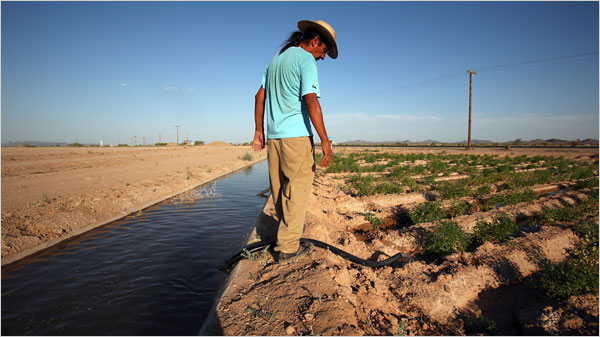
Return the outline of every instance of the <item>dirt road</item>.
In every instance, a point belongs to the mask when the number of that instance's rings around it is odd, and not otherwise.
[[[1,204],[2,216],[2,264],[8,263],[22,255],[76,233],[118,218],[162,200],[166,197],[196,186],[223,174],[266,158],[266,150],[256,155],[249,146],[233,146],[221,141],[203,146],[143,147],[72,147],[2,148]],[[242,158],[247,154],[251,154],[251,160]]]

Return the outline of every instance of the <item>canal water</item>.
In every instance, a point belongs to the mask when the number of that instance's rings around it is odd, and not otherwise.
[[[196,335],[212,306],[228,274],[216,269],[222,262],[241,249],[249,236],[253,223],[267,199],[256,195],[268,187],[267,163],[263,162],[228,176],[204,187],[203,199],[186,203],[164,202],[142,211],[140,215],[126,218],[96,229],[45,251],[41,254],[2,268],[1,292],[1,335]]]

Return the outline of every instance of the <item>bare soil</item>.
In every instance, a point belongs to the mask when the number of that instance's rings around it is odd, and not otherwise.
[[[205,326],[204,333],[230,335],[451,335],[500,333],[504,335],[598,335],[598,294],[571,297],[564,301],[550,300],[535,284],[533,274],[541,268],[540,261],[546,259],[555,262],[565,261],[568,251],[577,244],[578,238],[568,225],[556,225],[523,232],[505,244],[486,243],[471,251],[456,253],[430,262],[415,256],[378,269],[357,265],[325,250],[319,249],[289,265],[275,264],[272,252],[257,254],[254,260],[241,260],[233,271],[228,285]],[[422,193],[361,197],[350,196],[341,189],[341,181],[318,171],[309,202],[304,237],[320,240],[365,259],[381,260],[400,252],[414,254],[418,251],[422,234],[433,228],[433,223],[423,223],[407,227],[398,227],[398,210],[427,201]],[[479,212],[452,219],[466,232],[472,232],[477,219],[492,217],[495,212],[503,212],[517,217],[529,214],[544,207],[560,207],[585,200],[585,193],[573,191],[539,198],[532,204],[518,204],[483,213]],[[572,158],[597,158],[598,150],[517,149],[512,151],[474,149],[475,154],[496,153],[503,155],[551,155]],[[275,239],[277,222],[270,198],[259,217],[250,242]],[[380,149],[381,151],[466,153],[463,149]],[[377,230],[370,230],[371,224],[365,220],[364,212],[373,212],[384,221]],[[359,148],[346,148],[333,151],[365,151]]]
[[[223,142],[215,142],[204,146],[129,147],[70,147],[2,148],[1,182],[2,264],[28,252],[87,228],[96,226],[129,214],[226,173],[267,157],[265,152],[255,154],[249,146],[236,146]],[[247,152],[253,156],[251,161],[241,159]]]

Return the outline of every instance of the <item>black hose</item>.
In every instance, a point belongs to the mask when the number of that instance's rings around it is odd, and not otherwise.
[[[382,261],[371,261],[360,258],[328,244],[317,240],[305,238],[301,238],[299,242],[308,242],[313,244],[314,246],[326,249],[343,258],[352,262],[368,267],[377,268],[389,265],[401,258],[410,259],[412,258],[404,253],[398,253]],[[228,271],[230,271],[235,263],[245,257],[245,253],[253,253],[258,251],[275,245],[276,241],[265,241],[248,245],[239,252],[224,262],[218,269]]]

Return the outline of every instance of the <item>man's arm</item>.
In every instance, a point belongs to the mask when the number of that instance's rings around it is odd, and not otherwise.
[[[324,123],[323,118],[321,107],[317,97],[315,93],[310,93],[303,96],[307,106],[309,116],[321,140],[321,143],[323,154],[324,155],[320,166],[324,168],[328,167],[333,157],[333,153],[329,141],[325,127]]]
[[[264,128],[263,124],[264,118],[265,92],[264,88],[261,86],[255,96],[255,133],[253,142],[252,147],[257,152],[262,150],[265,146]]]

